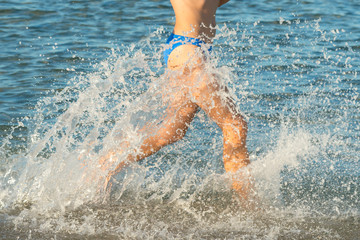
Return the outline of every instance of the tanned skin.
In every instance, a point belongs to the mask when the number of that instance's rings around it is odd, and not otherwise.
[[[222,86],[214,76],[205,72],[203,67],[206,60],[197,46],[187,44],[175,48],[169,57],[167,65],[169,71],[182,71],[176,78],[169,78],[169,86],[179,86],[181,90],[175,96],[169,106],[168,115],[153,135],[145,139],[136,153],[131,154],[112,171],[110,171],[106,180],[105,187],[109,192],[111,187],[110,179],[122,169],[130,163],[135,161],[139,161],[155,153],[165,146],[175,142],[183,138],[198,109],[201,108],[221,129],[223,133],[223,161],[225,170],[233,175],[233,188],[239,195],[243,199],[247,200],[252,187],[251,182],[244,172],[238,170],[243,169],[250,163],[248,151],[246,145],[247,127],[247,123],[238,111],[232,99],[227,97],[225,102],[222,96],[227,91],[226,86]],[[210,44],[215,35],[215,15],[218,8],[230,0],[170,0],[175,14],[176,20],[173,32],[175,34],[196,38]],[[115,150],[103,157],[100,161],[105,164],[110,158],[116,157],[120,151]]]

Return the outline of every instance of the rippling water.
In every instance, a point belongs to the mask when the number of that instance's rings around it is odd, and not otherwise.
[[[0,185],[0,225],[1,239],[27,238],[32,239],[184,239],[356,239],[360,234],[359,212],[360,192],[360,124],[359,80],[360,3],[356,1],[232,1],[219,9],[217,36],[214,43],[211,63],[229,86],[238,106],[248,119],[249,125],[248,145],[251,157],[253,173],[264,209],[260,212],[248,212],[241,207],[231,191],[221,161],[221,131],[200,111],[183,140],[165,148],[158,153],[130,167],[116,177],[118,182],[109,200],[102,201],[97,189],[106,173],[97,168],[97,159],[105,151],[119,145],[125,137],[133,139],[132,144],[135,148],[141,139],[138,129],[148,122],[156,124],[164,108],[156,93],[167,86],[161,59],[165,40],[173,28],[174,17],[169,1],[8,1],[0,0]]]

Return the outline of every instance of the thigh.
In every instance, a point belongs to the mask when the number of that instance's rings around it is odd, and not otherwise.
[[[181,103],[177,102],[173,105],[169,105],[167,112],[166,118],[164,120],[161,128],[162,128],[161,132],[165,132],[168,131],[169,133],[167,134],[172,134],[172,135],[185,133],[187,129],[194,117],[198,109],[198,105],[190,101],[188,101]]]
[[[192,88],[190,94],[195,101],[198,106],[205,111],[210,118],[222,128],[228,124],[239,124],[239,122],[243,122],[243,118],[240,112],[237,108],[226,86],[222,85],[215,77],[214,75],[201,72],[196,74],[192,77],[197,79],[191,80],[195,83]]]

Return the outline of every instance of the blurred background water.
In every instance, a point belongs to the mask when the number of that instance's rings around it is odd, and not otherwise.
[[[183,140],[142,161],[118,176],[119,183],[110,201],[99,202],[95,185],[100,184],[102,172],[96,169],[95,159],[99,158],[101,151],[116,146],[124,135],[130,136],[145,119],[153,121],[162,114],[161,100],[153,98],[154,89],[167,86],[161,76],[164,71],[161,58],[165,41],[172,30],[175,19],[169,1],[144,0],[140,1],[8,1],[0,0],[0,225],[1,239],[29,238],[42,239],[58,238],[63,239],[169,239],[173,238],[208,239],[357,239],[359,235],[360,166],[359,95],[360,3],[354,0],[340,1],[231,1],[218,10],[217,19],[218,27],[213,49],[214,64],[234,95],[235,101],[248,120],[249,126],[248,146],[260,197],[268,206],[261,214],[245,212],[240,206],[229,189],[221,160],[221,131],[200,111]],[[78,159],[86,152],[83,162]]]

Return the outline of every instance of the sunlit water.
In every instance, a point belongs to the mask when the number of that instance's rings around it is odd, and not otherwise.
[[[147,124],[159,125],[165,111],[164,99],[160,93],[176,91],[168,87],[161,58],[165,40],[172,30],[174,18],[169,2],[149,1],[0,1],[0,144],[0,225],[1,239],[52,239],[240,239],[357,239],[360,234],[359,212],[360,192],[360,150],[359,43],[360,4],[355,1],[281,1],[231,2],[218,10],[218,29],[209,63],[228,86],[239,108],[247,118],[249,126],[248,146],[252,163],[252,171],[263,207],[262,211],[244,211],[232,191],[222,164],[222,131],[200,110],[184,139],[133,165],[116,176],[110,198],[105,198],[100,190],[107,172],[98,167],[98,158],[109,150],[122,145],[125,139],[136,149],[145,135],[140,129]]]

